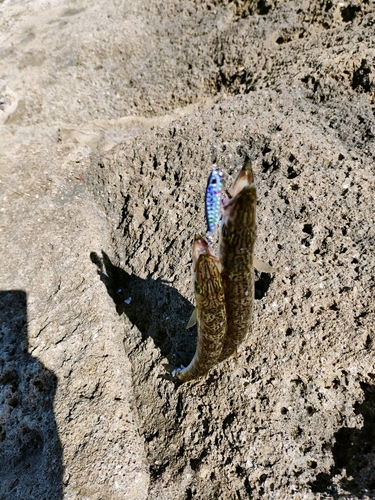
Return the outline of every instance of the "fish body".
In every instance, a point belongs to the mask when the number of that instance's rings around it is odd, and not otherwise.
[[[220,218],[221,210],[221,201],[223,178],[221,171],[217,168],[213,168],[210,174],[208,179],[207,184],[205,195],[205,210],[207,226],[207,231],[206,236],[209,244],[212,244],[212,241],[215,230]]]
[[[256,208],[257,198],[256,189],[253,183],[253,176],[250,162],[246,162],[237,179],[232,190],[233,198],[224,203],[223,216],[220,239],[220,259],[222,267],[222,276],[225,298],[227,321],[227,331],[224,339],[222,352],[219,359],[220,362],[236,352],[238,345],[244,341],[251,328],[253,315],[254,297],[254,258],[253,254],[256,237]]]
[[[174,370],[173,374],[179,381],[184,382],[206,375],[211,368],[216,364],[221,354],[223,342],[226,330],[226,317],[224,291],[221,276],[218,267],[218,260],[213,253],[212,249],[204,238],[197,236],[193,245],[193,271],[196,305],[198,335],[196,351],[193,359],[189,365],[185,368]]]

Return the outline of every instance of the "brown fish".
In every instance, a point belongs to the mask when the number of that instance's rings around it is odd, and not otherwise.
[[[193,246],[193,266],[196,306],[195,310],[198,327],[198,335],[196,351],[193,359],[189,365],[185,368],[174,370],[173,374],[179,381],[184,382],[206,375],[211,368],[217,363],[222,351],[223,341],[226,330],[226,318],[224,292],[222,281],[218,265],[219,263],[212,250],[205,239],[198,235],[195,239]],[[189,321],[188,327],[194,325],[193,321]]]
[[[222,267],[222,276],[225,298],[227,321],[227,331],[224,339],[222,352],[219,361],[223,360],[237,352],[237,347],[245,340],[252,326],[254,299],[254,246],[256,238],[256,208],[257,198],[256,189],[253,183],[253,175],[250,161],[247,161],[241,171],[234,184],[232,191],[233,198],[225,203],[220,238],[220,260]]]

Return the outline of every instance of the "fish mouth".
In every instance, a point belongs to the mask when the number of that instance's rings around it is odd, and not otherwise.
[[[231,195],[233,198],[240,193],[243,189],[245,187],[252,185],[254,181],[253,174],[252,166],[250,160],[246,160],[245,163],[233,185],[231,192]]]
[[[199,234],[195,234],[194,239],[192,255],[193,264],[193,268],[195,268],[195,266],[200,256],[207,253],[209,247],[208,243],[205,238]]]
[[[201,255],[210,255],[214,257],[215,257],[213,249],[211,247],[203,236],[199,234],[195,234],[194,239],[192,255],[193,267],[193,271],[195,268],[196,264],[198,260]]]

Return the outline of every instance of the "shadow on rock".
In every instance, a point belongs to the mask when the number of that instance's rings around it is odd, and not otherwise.
[[[62,498],[62,452],[54,417],[53,406],[57,383],[56,375],[44,367],[42,363],[28,353],[26,294],[24,291],[0,291],[0,465],[0,499],[38,499],[47,498],[53,500]]]
[[[99,275],[115,305],[118,315],[125,314],[141,333],[143,341],[150,337],[154,340],[155,344],[160,350],[162,355],[168,358],[169,363],[173,366],[178,366],[182,364],[188,364],[194,356],[197,334],[196,327],[186,330],[186,325],[193,310],[193,305],[175,289],[159,279],[155,280],[151,278],[143,279],[128,273],[113,264],[107,254],[103,250],[101,258],[94,251],[90,255],[91,261],[97,266]],[[261,274],[261,278],[256,282],[255,299],[261,299],[265,295],[271,282],[270,276],[266,274]]]
[[[97,266],[99,275],[115,305],[118,315],[125,314],[141,333],[143,341],[150,337],[154,340],[155,344],[172,365],[176,365],[192,358],[195,350],[196,338],[196,328],[186,330],[186,324],[193,310],[193,305],[175,289],[161,280],[155,280],[151,278],[143,279],[128,273],[113,264],[104,251],[100,257],[93,251],[90,256],[92,262]]]
[[[320,473],[312,485],[312,492],[328,492],[335,495],[335,487],[332,483],[332,478],[346,469],[346,479],[342,483],[342,487],[352,494],[356,495],[360,498],[364,497],[369,498],[375,498],[375,386],[362,382],[361,387],[365,395],[364,401],[355,405],[356,414],[362,414],[364,421],[362,429],[344,427],[338,430],[335,434],[335,443],[333,447],[332,452],[335,464],[329,473]]]

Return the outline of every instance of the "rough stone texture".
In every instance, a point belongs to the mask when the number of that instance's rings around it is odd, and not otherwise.
[[[374,244],[375,240],[373,198],[375,187],[374,60],[375,10],[371,2],[178,1],[32,2],[4,1],[0,7],[0,98],[1,246],[0,415],[0,475],[0,498],[132,499],[375,498]],[[259,197],[257,255],[274,267],[274,274],[257,276],[254,333],[240,348],[238,359],[229,359],[212,370],[206,380],[177,386],[169,380],[166,365],[186,364],[195,347],[196,332],[184,330],[193,306],[190,259],[193,233],[204,230],[203,191],[215,149],[229,188],[247,155],[253,160]]]

